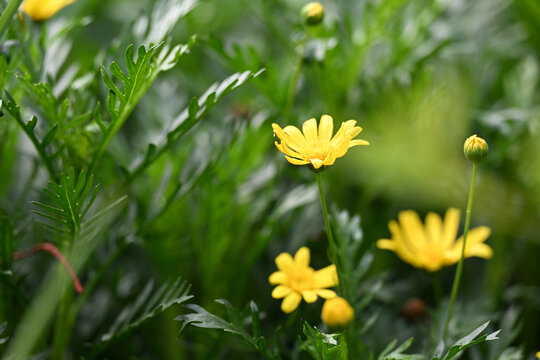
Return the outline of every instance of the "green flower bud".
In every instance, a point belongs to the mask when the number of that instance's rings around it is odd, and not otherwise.
[[[487,156],[488,150],[488,145],[486,141],[475,134],[466,139],[464,146],[464,153],[466,158],[470,161],[476,163],[480,162]]]
[[[303,7],[301,13],[302,18],[307,26],[312,26],[317,25],[323,21],[324,15],[324,9],[322,5],[318,2],[310,2]]]

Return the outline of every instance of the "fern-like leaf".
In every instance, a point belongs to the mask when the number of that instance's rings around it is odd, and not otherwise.
[[[62,174],[58,183],[50,181],[49,187],[43,189],[44,193],[48,196],[51,201],[50,205],[35,201],[32,203],[41,209],[32,211],[46,220],[45,224],[51,229],[78,237],[81,226],[82,220],[89,210],[98,195],[100,184],[95,185],[93,179],[93,175],[87,177],[86,172],[82,170],[76,180],[75,173],[73,169],[67,174]]]
[[[174,283],[167,282],[156,290],[154,288],[154,282],[150,281],[145,287],[133,303],[125,307],[119,314],[107,332],[102,335],[99,342],[95,346],[90,358],[95,358],[116,341],[174,305],[184,303],[193,297],[189,294],[190,285],[179,277]]]
[[[246,71],[233,74],[221,82],[212,84],[203,94],[200,98],[193,98],[189,104],[176,118],[172,123],[171,127],[164,132],[157,144],[149,144],[144,156],[134,161],[130,168],[126,173],[130,181],[141,173],[172,146],[177,142],[206,115],[208,111],[220,101],[225,95],[244,84],[249,80],[258,76],[265,70],[262,69],[256,72]]]
[[[134,50],[133,45],[129,45],[125,52],[125,61],[127,72],[126,74],[114,60],[109,67],[110,73],[102,66],[101,73],[104,82],[108,89],[108,95],[106,103],[106,107],[110,115],[110,122],[106,124],[100,117],[96,119],[102,134],[94,154],[90,170],[94,168],[112,139],[123,125],[137,104],[161,72],[171,69],[179,60],[181,56],[187,52],[195,42],[195,37],[191,37],[187,44],[176,46],[172,48],[167,44],[161,43],[157,45],[152,45],[147,48],[142,45],[138,48],[136,60],[134,57]]]
[[[252,330],[253,334],[249,334],[244,328],[244,322],[238,310],[234,309],[230,303],[223,299],[218,299],[217,302],[225,306],[227,310],[228,320],[222,318],[209,312],[203,308],[194,304],[190,304],[186,306],[195,312],[176,317],[175,320],[182,322],[181,332],[188,325],[202,328],[217,329],[240,336],[243,339],[253,348],[268,359],[280,359],[279,355],[272,352],[268,346],[266,339],[261,335],[259,310],[255,303],[251,302],[250,306]]]
[[[58,180],[54,165],[54,161],[58,156],[62,149],[53,149],[50,145],[55,136],[57,129],[57,125],[52,125],[48,130],[41,141],[35,131],[38,120],[34,115],[28,122],[23,121],[19,106],[16,104],[7,91],[5,96],[9,99],[0,102],[0,110],[5,110],[6,113],[17,122],[26,134],[33,144],[38,154],[46,168],[51,179]]]

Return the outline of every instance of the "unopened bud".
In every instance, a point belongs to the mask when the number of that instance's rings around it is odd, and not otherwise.
[[[488,150],[488,145],[486,141],[475,134],[466,139],[464,146],[464,154],[468,160],[475,163],[480,162],[487,156]]]
[[[307,26],[312,26],[317,25],[323,21],[324,15],[324,9],[322,5],[318,2],[310,2],[303,7],[301,13],[302,18]]]
[[[327,299],[324,304],[322,309],[321,318],[326,324],[329,328],[338,330],[342,329],[352,321],[354,317],[354,311],[350,304],[342,297],[334,297],[336,298]]]

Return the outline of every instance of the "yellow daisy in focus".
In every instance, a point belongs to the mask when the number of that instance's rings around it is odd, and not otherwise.
[[[76,0],[25,0],[21,6],[21,10],[29,16],[32,20],[37,21],[45,20],[51,17],[63,8],[68,5],[74,2]]]
[[[377,247],[393,251],[404,261],[418,268],[423,268],[429,271],[436,271],[445,266],[452,265],[458,262],[461,256],[463,241],[463,236],[456,240],[460,216],[460,210],[453,208],[448,208],[443,222],[439,215],[431,212],[426,216],[424,227],[416,211],[410,210],[399,212],[399,224],[395,220],[389,221],[389,228],[393,239],[381,239],[377,241]],[[485,225],[469,230],[466,244],[465,257],[474,257],[491,258],[493,254],[491,247],[484,243],[492,231]]]
[[[289,313],[295,310],[303,298],[308,303],[312,303],[316,301],[318,296],[328,299],[336,297],[336,293],[326,288],[338,285],[338,278],[335,265],[331,265],[316,271],[309,266],[310,260],[310,250],[306,247],[302,247],[296,253],[294,258],[288,253],[282,253],[276,257],[275,262],[279,271],[272,273],[269,277],[270,284],[277,285],[272,292],[272,297],[278,299],[283,298],[281,308],[283,312]]]
[[[362,130],[361,126],[356,126],[356,120],[349,120],[343,123],[333,138],[333,120],[331,116],[327,115],[323,115],[318,126],[315,118],[310,119],[303,123],[301,132],[297,127],[289,125],[282,129],[278,124],[272,124],[274,133],[282,143],[275,142],[276,147],[286,155],[286,159],[292,164],[297,165],[304,165],[308,164],[312,165],[315,170],[319,169],[323,166],[328,166],[334,164],[335,160],[345,155],[350,147],[361,145],[369,145],[368,141],[360,139],[353,140]]]

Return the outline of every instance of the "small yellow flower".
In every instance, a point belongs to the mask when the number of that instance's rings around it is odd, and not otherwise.
[[[278,299],[283,298],[281,308],[283,312],[289,313],[295,310],[303,298],[308,303],[312,303],[316,301],[318,296],[328,299],[336,296],[335,292],[325,288],[336,286],[338,282],[337,272],[334,264],[317,271],[309,266],[310,258],[310,250],[306,247],[302,247],[296,253],[294,258],[288,253],[282,253],[276,257],[275,262],[279,271],[272,273],[269,277],[269,282],[273,285],[278,285],[272,292],[272,297]]]
[[[400,224],[394,220],[389,222],[389,228],[393,239],[381,239],[377,241],[377,247],[393,251],[404,261],[418,268],[424,268],[430,271],[437,271],[443,266],[451,265],[456,263],[460,260],[463,243],[463,236],[456,240],[459,223],[460,211],[454,208],[448,208],[443,222],[439,215],[431,212],[426,216],[425,227],[416,212],[412,210],[403,211],[398,214]],[[469,230],[466,244],[465,257],[474,257],[491,258],[493,254],[492,248],[483,242],[489,237],[491,230],[486,225]]]
[[[278,124],[272,124],[273,130],[275,134],[280,139],[281,143],[275,142],[276,147],[286,155],[286,159],[292,164],[297,165],[311,164],[316,170],[324,166],[328,166],[334,164],[335,160],[345,155],[350,147],[361,145],[369,145],[368,141],[360,139],[353,140],[362,130],[361,126],[356,126],[356,120],[349,120],[343,123],[333,138],[333,120],[331,116],[327,115],[323,115],[317,129],[317,122],[315,118],[310,119],[303,123],[302,132],[296,127],[289,125],[282,129]]]
[[[540,358],[540,352],[539,350],[536,354],[536,356],[539,360]]]
[[[331,299],[326,300],[323,306],[321,316],[322,320],[331,328],[344,328],[354,317],[354,310],[348,302],[344,298],[340,297],[336,297]]]
[[[475,163],[480,162],[486,157],[489,149],[486,141],[475,134],[466,139],[464,146],[464,154],[468,160]]]
[[[303,7],[301,13],[302,17],[307,25],[317,25],[323,21],[324,15],[324,7],[318,2],[310,2]]]
[[[59,11],[64,7],[74,2],[76,0],[25,0],[21,6],[22,11],[28,15],[32,20],[37,21],[45,20],[51,17]]]

